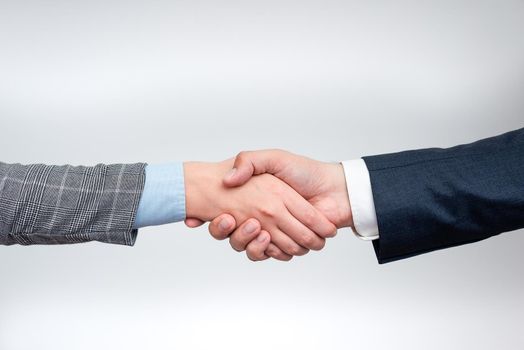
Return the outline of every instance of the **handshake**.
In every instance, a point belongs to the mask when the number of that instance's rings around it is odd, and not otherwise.
[[[284,261],[306,254],[311,250],[319,250],[324,247],[326,238],[336,236],[337,228],[353,227],[351,210],[343,167],[341,164],[321,162],[280,150],[267,150],[263,151],[242,152],[232,159],[217,163],[184,162],[184,170],[186,201],[186,218],[185,222],[188,227],[197,227],[210,220],[209,230],[214,239],[229,239],[232,248],[238,251],[245,251],[249,259],[257,261],[273,258]]]
[[[479,241],[495,235],[524,227],[524,128],[493,137],[449,148],[430,148],[370,156],[337,163],[325,163],[279,150],[241,152],[236,158],[217,163],[179,162],[148,167],[146,163],[84,166],[33,164],[29,165],[0,163],[0,245],[59,244],[93,241],[133,245],[139,228],[185,220],[187,226],[194,228],[210,221],[209,232],[217,239],[229,238],[232,247],[238,251],[245,251],[250,259],[256,261],[272,258],[284,261],[324,247],[326,238],[333,237],[338,228],[349,227],[363,240],[371,240],[379,263],[385,263],[437,250]]]

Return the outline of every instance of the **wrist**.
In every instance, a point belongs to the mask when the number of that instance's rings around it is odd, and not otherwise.
[[[333,197],[337,202],[337,206],[339,210],[335,224],[338,228],[349,227],[354,228],[353,218],[346,180],[344,170],[342,164],[338,163],[329,163],[330,169],[330,181],[333,186],[332,191]]]
[[[184,162],[185,191],[186,207],[186,217],[197,218],[204,221],[210,221],[224,212],[218,201],[221,196],[221,192],[224,188],[221,180],[225,173],[230,169],[232,165],[230,161],[219,162],[221,163],[197,162]]]
[[[204,198],[209,192],[208,186],[210,186],[210,181],[212,181],[212,166],[210,163],[198,162],[185,162],[184,165],[185,191],[186,213],[186,217],[197,218],[204,221],[207,221],[205,215],[209,210],[205,206],[208,201]]]

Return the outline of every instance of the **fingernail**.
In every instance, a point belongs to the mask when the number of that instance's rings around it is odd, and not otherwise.
[[[257,230],[258,226],[257,224],[251,221],[247,223],[243,230],[245,234],[249,234],[248,235],[253,233]]]
[[[232,168],[232,169],[228,171],[228,173],[224,176],[228,179],[231,179],[234,175],[237,170],[236,168]]]
[[[266,239],[267,238],[265,234],[259,234],[257,238],[257,241],[260,242],[264,242]]]
[[[218,226],[220,230],[225,231],[229,229],[230,228],[230,224],[227,219],[223,219],[219,222]]]

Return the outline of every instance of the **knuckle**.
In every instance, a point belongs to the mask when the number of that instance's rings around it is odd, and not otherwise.
[[[241,151],[235,157],[237,162],[243,162],[247,160],[249,153],[248,151]]]
[[[296,256],[302,256],[307,254],[311,250],[303,248],[299,248],[299,250],[297,254],[293,254]]]
[[[301,245],[302,245],[308,248],[312,248],[316,246],[317,246],[317,238],[312,235],[314,234],[304,234],[301,240]]]
[[[252,255],[248,252],[247,251],[246,255],[249,260],[255,262],[259,261],[260,260],[256,258],[256,257]]]
[[[229,242],[233,250],[238,251],[236,252],[241,252],[245,250],[235,241],[236,240],[230,239]]]
[[[267,255],[275,259],[279,260],[283,260],[287,255],[282,252],[271,249],[270,251],[269,248],[266,252]]]
[[[315,222],[317,218],[317,213],[311,208],[304,211],[303,216],[303,223],[307,225],[308,226],[312,226]]]
[[[330,231],[326,236],[327,237],[331,238],[336,236],[338,232],[336,228],[335,229]]]
[[[268,256],[274,259],[281,261],[288,261],[292,259],[292,255],[291,257],[290,255],[285,253],[274,245],[270,244],[264,253]]]
[[[314,248],[316,250],[320,250],[324,248],[325,247],[325,243],[326,243],[325,239],[321,238],[321,240],[320,238]]]
[[[292,260],[293,256],[285,255],[286,254],[281,254],[275,259],[282,261],[287,262],[291,260]]]
[[[302,255],[303,255],[303,249],[298,246],[299,245],[293,244],[289,244],[287,247],[286,251],[291,255],[297,255],[295,256]]]
[[[267,247],[266,252],[266,254],[270,256],[275,257],[278,253],[277,248],[276,250],[272,244],[271,244]]]
[[[259,209],[261,215],[262,215],[267,218],[271,219],[275,218],[279,215],[280,209],[275,205],[271,203],[268,203],[264,205]]]
[[[248,246],[247,250],[246,248],[246,253],[249,258],[253,261],[258,261],[263,259],[264,255],[264,253],[258,250],[252,248]]]
[[[208,226],[208,230],[212,237],[213,237],[218,240],[222,240],[226,238],[230,235],[231,232],[226,232],[222,230],[213,222]]]
[[[287,255],[277,249],[271,245],[266,249],[266,254],[271,257],[278,260],[282,260],[283,257]]]
[[[212,228],[210,226],[209,230],[209,234],[210,232],[211,236],[217,240],[223,240],[227,238],[228,236],[228,234],[223,232],[216,231]]]

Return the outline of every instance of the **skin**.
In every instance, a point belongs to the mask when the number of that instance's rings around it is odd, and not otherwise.
[[[233,188],[247,185],[260,174],[271,174],[285,182],[307,200],[338,228],[347,227],[353,227],[350,202],[348,198],[344,172],[341,164],[321,162],[281,150],[264,150],[266,151],[242,152],[238,154],[229,172],[224,176],[223,184],[228,187]],[[238,251],[246,250],[247,256],[254,261],[264,260],[269,256],[281,260],[289,260],[291,254],[283,250],[271,240],[262,243],[256,239],[261,232],[260,223],[251,218],[245,221],[239,220],[235,217],[228,214],[223,214],[216,217],[209,226],[210,233],[217,239],[224,239],[228,237],[233,248]],[[187,226],[194,227],[200,225],[202,221],[190,219],[186,220]],[[247,228],[252,229],[247,232]],[[230,213],[226,211],[222,213]]]
[[[237,187],[226,187],[222,180],[225,175],[233,166],[233,159],[218,163],[210,163],[192,162],[184,163],[184,169],[186,192],[186,210],[187,216],[202,222],[212,220],[224,213],[228,213],[234,222],[242,222],[243,232],[248,231],[249,242],[245,242],[245,237],[240,237],[236,240],[231,242],[233,248],[239,251],[245,249],[247,243],[252,244],[254,248],[250,248],[253,260],[264,260],[269,256],[265,254],[265,246],[270,242],[289,257],[297,255],[305,255],[310,249],[317,250],[322,249],[325,243],[325,237],[332,237],[336,232],[336,228],[321,212],[308,202],[287,184],[275,177],[268,174],[253,176],[250,181],[243,186]],[[213,224],[219,231],[230,227],[217,221]]]

